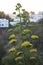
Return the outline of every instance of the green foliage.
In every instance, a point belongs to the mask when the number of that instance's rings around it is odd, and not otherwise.
[[[24,23],[24,24],[28,22],[27,21],[29,22],[29,15],[28,11],[22,10],[23,11],[22,16]]]
[[[14,19],[10,19],[10,22],[13,22]]]
[[[27,29],[24,29],[22,33],[22,35],[25,35],[30,33],[31,31]]]
[[[15,35],[13,34],[9,36],[9,39],[15,38]]]
[[[8,32],[12,32],[13,29],[9,29]]]
[[[22,7],[20,3],[17,3],[15,11],[16,10],[18,10]]]
[[[15,48],[12,48],[8,50],[9,53],[12,52],[16,51],[15,50]]]
[[[0,48],[0,60],[5,54],[5,49],[4,48]]]
[[[12,39],[9,41],[9,44],[15,44],[17,41],[18,40]]]
[[[13,64],[14,65],[15,64],[15,65],[26,65],[27,64],[27,65],[36,65],[37,62],[37,65],[39,65],[40,61],[39,57],[36,56],[36,52],[37,52],[37,50],[33,48],[33,45],[30,42],[25,42],[15,48],[15,51],[13,51],[10,53],[11,54],[3,58],[2,61],[4,65],[10,65]],[[22,44],[25,44],[22,46]],[[31,45],[30,47],[28,45]],[[26,43],[27,45],[25,45]],[[25,46],[24,45],[25,45]]]
[[[35,26],[33,24],[29,24],[28,27],[31,28]]]
[[[20,12],[20,10],[22,6],[21,5],[20,3],[17,3],[17,5],[16,5],[16,9],[19,12],[17,17],[20,17],[20,23],[18,23],[13,26],[12,26],[12,28],[9,29],[7,33],[8,33],[8,41],[7,42],[8,44],[4,46],[4,44],[1,43],[0,41],[0,59],[2,59],[0,60],[0,64],[1,64],[1,60],[2,60],[3,65],[42,65],[40,64],[40,59],[39,56],[37,56],[37,54],[38,52],[37,52],[37,49],[34,48],[38,48],[39,46],[42,47],[43,46],[43,24],[42,23],[43,23],[43,19],[41,19],[39,22],[36,22],[34,23],[34,22],[29,22],[29,13],[25,9],[22,9],[22,13]],[[6,52],[7,52],[7,56],[4,57],[5,54],[5,49],[6,49]],[[24,22],[21,21],[21,17],[22,17]],[[13,19],[10,18],[10,21],[13,21]],[[17,14],[14,11],[13,14]],[[34,14],[34,12],[31,12],[31,14]],[[2,15],[4,14],[4,12],[2,12]],[[0,38],[4,38],[0,36]],[[5,39],[3,39],[5,43]],[[38,49],[38,51],[41,51]],[[15,45],[17,43],[17,45]],[[40,46],[42,44],[42,46]],[[43,49],[42,49],[43,52]],[[25,24],[25,26],[24,25]],[[35,46],[33,47],[33,46]],[[4,48],[6,48],[4,49]],[[2,17],[3,18],[3,17]],[[29,22],[29,23],[28,22]],[[6,38],[6,37],[5,37]],[[2,58],[3,58],[3,59]]]
[[[6,52],[5,48],[4,47],[4,43],[0,41],[0,65],[2,65],[2,58],[5,56]]]
[[[18,23],[14,25],[14,27],[18,27],[22,24]]]
[[[13,14],[16,14],[16,12],[13,12]]]
[[[38,23],[43,24],[43,18],[39,20]]]
[[[2,64],[7,65],[15,65],[16,63],[14,59],[15,58],[13,54],[13,56],[11,55],[9,56],[7,56],[2,59],[3,63],[2,61]]]
[[[6,52],[4,46],[4,44],[2,43],[0,43],[0,59],[4,56]]]

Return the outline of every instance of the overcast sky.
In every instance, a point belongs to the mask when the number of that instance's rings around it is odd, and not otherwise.
[[[11,13],[15,11],[15,7],[17,3],[21,3],[22,7],[26,9],[28,11],[35,11],[36,12],[43,11],[43,0],[0,0],[0,11],[4,11],[6,13]]]

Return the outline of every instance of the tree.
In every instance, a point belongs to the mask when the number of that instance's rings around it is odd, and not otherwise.
[[[13,22],[15,20],[12,18],[10,18],[10,21]]]
[[[0,16],[1,20],[3,18],[10,20],[10,17],[7,13],[7,15],[3,12],[5,11],[0,11]]]
[[[30,12],[31,15],[36,13],[33,11]]]
[[[0,18],[5,18],[5,14],[2,10],[2,13],[0,10]]]
[[[10,16],[9,15],[5,15],[5,18],[9,20],[10,22]]]
[[[25,25],[26,24],[27,24],[28,21],[29,23],[29,15],[28,11],[25,11],[25,9],[22,9],[23,13],[22,12],[22,17]]]

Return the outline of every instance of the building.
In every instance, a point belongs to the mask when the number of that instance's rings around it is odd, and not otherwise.
[[[20,23],[20,18],[19,17],[15,17],[13,22],[12,20],[10,23],[12,25],[13,25],[17,23]],[[21,22],[23,22],[23,18],[21,18]]]
[[[0,19],[0,28],[10,27],[9,26],[9,21],[6,19]]]
[[[32,22],[37,22],[41,19],[43,18],[43,12],[39,12],[38,14],[34,14],[30,15],[29,19],[31,23]],[[15,20],[13,21],[11,21],[10,24],[13,25],[20,22],[20,18],[19,17],[15,17],[13,16],[11,17]],[[23,23],[23,18],[21,18],[21,19]]]
[[[43,14],[41,13],[37,13],[39,14],[34,14],[30,16],[29,20],[32,22],[36,22],[41,19],[43,18]]]

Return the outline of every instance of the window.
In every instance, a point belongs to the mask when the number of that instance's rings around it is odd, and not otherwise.
[[[4,26],[4,24],[1,25]]]

